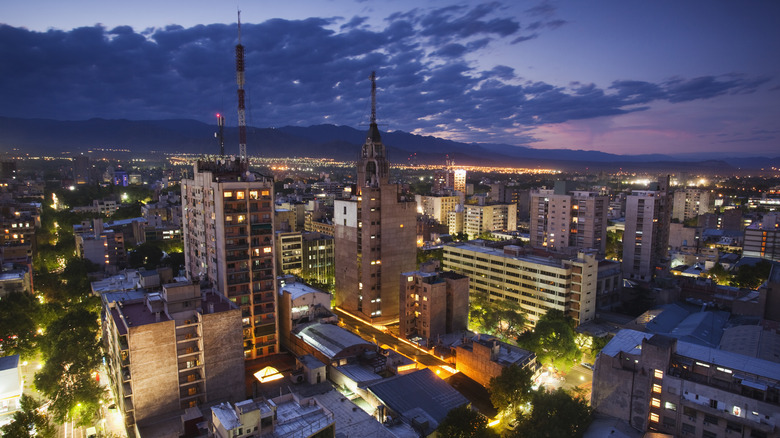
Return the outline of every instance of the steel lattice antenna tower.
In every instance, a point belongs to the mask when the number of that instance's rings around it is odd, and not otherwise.
[[[225,118],[221,114],[217,114],[219,132],[215,134],[217,136],[220,147],[220,157],[224,157],[225,153],[224,152],[224,130]]]
[[[244,59],[244,47],[241,43],[240,10],[238,12],[238,43],[235,48],[236,58],[236,67],[238,92],[238,118],[239,140],[239,154],[240,162],[246,164],[248,161],[247,155],[246,126],[245,103],[245,94],[244,87],[245,79],[244,74],[245,70]]]

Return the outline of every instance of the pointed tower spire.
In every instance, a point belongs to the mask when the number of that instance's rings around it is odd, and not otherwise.
[[[376,125],[376,74],[373,70],[370,77],[371,83],[371,114],[370,125]]]
[[[358,183],[360,187],[377,187],[388,183],[389,171],[389,164],[386,158],[386,153],[376,121],[376,74],[375,71],[370,74],[371,86],[371,108],[370,125],[365,144],[363,145],[360,159],[358,163]]]

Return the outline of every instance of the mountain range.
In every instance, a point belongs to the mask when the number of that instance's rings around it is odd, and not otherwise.
[[[534,168],[551,167],[563,170],[605,170],[620,167],[626,170],[664,171],[678,169],[690,172],[705,172],[714,173],[765,168],[771,166],[780,167],[780,157],[743,157],[739,156],[709,159],[705,156],[676,156],[657,154],[633,155],[620,155],[594,151],[563,149],[540,149],[504,144],[476,143],[463,143],[430,136],[422,136],[399,131],[381,133],[391,163],[443,164],[447,155],[459,165],[509,166]],[[96,148],[117,149],[128,149],[139,155],[152,152],[214,154],[220,152],[215,133],[218,127],[194,120],[164,120],[150,121],[93,119],[81,121],[62,121],[46,119],[27,119],[0,117],[0,149],[7,151],[16,149],[32,154],[59,155],[85,151]],[[306,127],[287,126],[278,128],[247,127],[249,155],[268,157],[294,157],[331,158],[337,160],[355,160],[365,139],[366,130],[334,125],[318,125]],[[224,136],[227,154],[237,154],[238,128],[225,128]]]

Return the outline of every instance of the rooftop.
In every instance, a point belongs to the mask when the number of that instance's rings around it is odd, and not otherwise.
[[[363,339],[342,328],[332,324],[313,323],[300,329],[296,335],[307,343],[315,348],[329,358],[335,357],[347,348],[358,345],[374,346],[374,344]]]
[[[291,283],[285,281],[284,285],[280,285],[279,290],[280,296],[285,291],[289,292],[293,301],[299,298],[309,294],[314,294],[318,293],[323,294],[329,294],[329,293],[313,287],[301,282],[296,281]]]

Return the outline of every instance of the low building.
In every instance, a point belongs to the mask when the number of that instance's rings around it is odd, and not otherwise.
[[[320,318],[331,316],[331,294],[298,281],[294,276],[285,276],[279,280],[279,312],[278,316],[280,336],[280,343],[284,349],[290,349],[290,338],[292,330],[298,325],[316,321]]]
[[[537,368],[535,353],[500,341],[494,337],[486,335],[478,335],[455,347],[455,357],[456,369],[483,386],[488,388],[491,378],[500,376],[505,368],[515,365],[522,368],[526,367],[535,372]]]
[[[217,292],[210,291],[202,292],[197,284],[181,281],[164,285],[161,293],[149,293],[142,299],[107,302],[104,309],[103,332],[111,384],[128,427],[161,415],[169,414],[202,404],[245,399],[241,312],[235,304]]]
[[[314,397],[303,398],[294,393],[290,393],[267,400],[246,400],[232,405],[228,403],[222,403],[211,408],[212,414],[209,431],[214,437],[221,438],[249,437],[290,438],[307,438],[311,437],[324,438],[335,436],[335,427],[334,414]]]
[[[780,368],[776,363],[682,341],[670,337],[623,329],[602,350],[595,363],[591,404],[596,413],[605,414],[626,421],[639,431],[658,432],[677,436],[716,437],[779,437],[780,432]]]
[[[12,355],[10,356],[0,357],[0,416],[8,415],[20,409],[20,400],[23,390],[23,382],[19,359],[20,355]]]
[[[3,263],[0,267],[0,298],[14,292],[32,293],[32,278],[30,265],[24,264]]]

